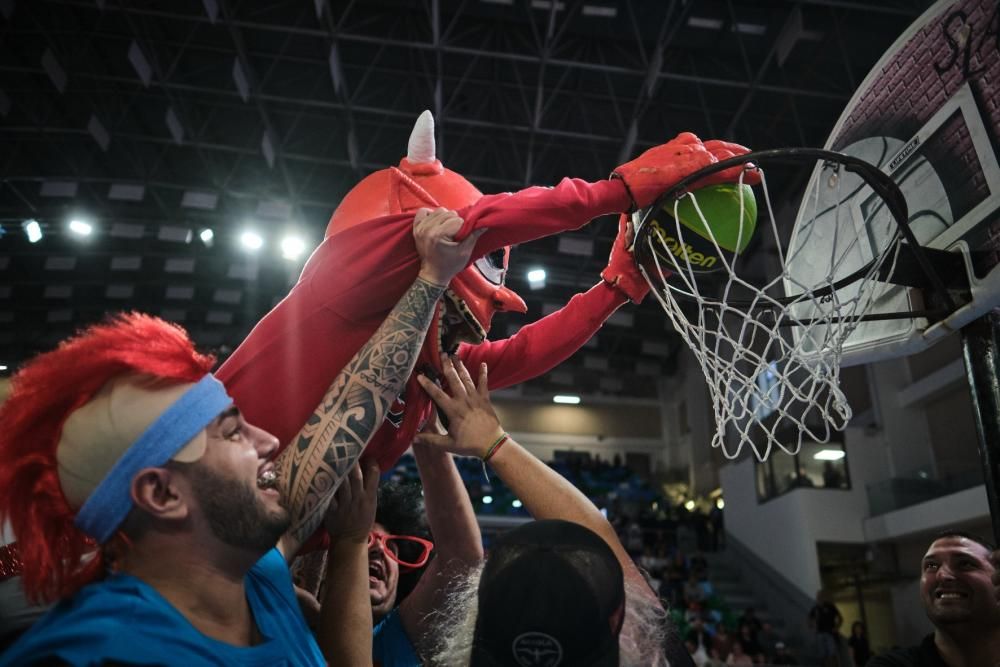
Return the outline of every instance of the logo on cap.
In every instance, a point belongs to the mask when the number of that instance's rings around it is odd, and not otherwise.
[[[517,664],[521,667],[557,667],[561,663],[563,656],[563,651],[560,643],[553,637],[547,634],[539,632],[527,632],[517,636],[512,643],[512,651]]]

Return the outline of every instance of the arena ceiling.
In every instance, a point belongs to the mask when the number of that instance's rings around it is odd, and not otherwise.
[[[853,91],[891,43],[930,3],[925,0],[849,1],[627,0],[313,0],[0,0],[0,333],[0,364],[13,370],[18,363],[110,310],[135,309],[161,314],[186,325],[200,344],[225,356],[288,289],[305,259],[283,260],[277,246],[284,232],[294,229],[314,247],[339,200],[363,175],[400,161],[416,115],[430,108],[436,117],[438,157],[487,193],[556,182],[565,175],[599,180],[620,162],[682,131],[732,140],[760,149],[795,145],[822,146]],[[624,308],[572,361],[524,388],[528,394],[569,390],[642,398],[655,396],[656,377],[670,373],[680,342],[652,300],[638,308]],[[501,337],[565,303],[572,294],[592,286],[604,264],[617,226],[608,218],[569,235],[524,245],[513,252],[509,284],[529,302],[528,316],[497,316],[493,335]],[[793,211],[805,176],[790,172],[781,184],[779,208]],[[247,225],[261,233],[265,246],[250,255],[235,242]],[[549,273],[544,289],[530,290],[524,272],[539,265]],[[73,216],[94,225],[90,237],[77,237],[66,228]],[[44,238],[29,244],[22,222],[37,219]],[[205,228],[215,232],[210,246],[198,238]]]

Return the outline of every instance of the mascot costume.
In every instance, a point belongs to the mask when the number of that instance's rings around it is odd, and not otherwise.
[[[506,340],[486,341],[494,312],[527,312],[524,301],[504,285],[511,245],[580,227],[600,215],[631,212],[651,204],[661,193],[685,176],[716,161],[747,152],[742,146],[719,141],[703,142],[687,132],[616,169],[610,179],[594,183],[566,178],[553,188],[532,187],[514,194],[483,195],[467,179],[445,168],[435,155],[433,116],[426,110],[419,118],[410,138],[408,154],[399,165],[368,175],[347,194],[332,216],[323,242],[311,256],[294,288],[255,328],[217,373],[249,421],[275,434],[287,446],[320,401],[333,378],[372,335],[417,276],[420,262],[411,232],[414,214],[420,208],[444,207],[457,210],[465,223],[455,238],[459,242],[475,230],[487,229],[478,240],[469,265],[453,279],[438,308],[417,363],[417,371],[433,376],[440,372],[440,353],[457,354],[470,369],[485,361],[489,367],[490,389],[503,388],[546,373],[578,350],[616,309],[630,299],[639,303],[649,291],[626,246],[627,217],[623,214],[609,263],[596,287],[573,297],[564,308],[522,329]],[[367,456],[374,456],[383,471],[389,470],[433,412],[431,400],[412,377],[365,451]],[[738,179],[739,167],[716,174],[701,185]]]

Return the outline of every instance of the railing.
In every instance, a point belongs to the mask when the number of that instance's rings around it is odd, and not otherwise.
[[[911,478],[893,478],[867,486],[870,516],[876,516],[948,495],[983,484],[982,471],[972,470],[967,472],[940,478],[919,477]]]

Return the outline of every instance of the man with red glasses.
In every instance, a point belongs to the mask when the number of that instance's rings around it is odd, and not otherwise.
[[[386,482],[378,490],[378,507],[373,520],[348,522],[353,528],[327,524],[333,543],[338,545],[338,534],[361,531],[362,523],[367,531],[366,547],[367,588],[361,591],[356,584],[364,575],[358,571],[362,545],[356,541],[347,548],[331,548],[328,552],[325,589],[341,593],[324,600],[322,614],[342,615],[344,608],[369,607],[373,625],[372,656],[375,665],[383,667],[417,667],[428,662],[434,650],[434,622],[445,605],[450,583],[477,567],[483,557],[481,536],[470,500],[451,455],[441,449],[414,442],[413,449],[423,487]],[[325,642],[324,634],[337,633],[336,645],[347,645],[348,627],[329,625],[318,631],[321,645]],[[435,542],[424,539],[429,529]]]

